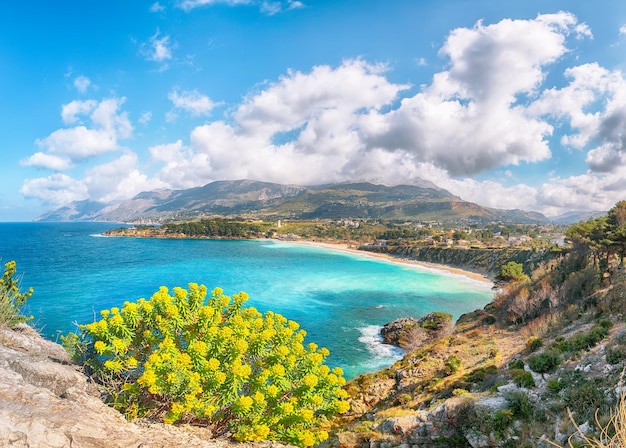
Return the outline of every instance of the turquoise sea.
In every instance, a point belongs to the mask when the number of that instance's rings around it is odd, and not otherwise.
[[[101,309],[119,306],[125,301],[149,297],[162,285],[172,288],[194,282],[204,284],[210,289],[220,286],[228,295],[244,290],[251,296],[248,305],[263,311],[272,310],[300,323],[307,332],[307,340],[330,349],[329,365],[343,367],[349,378],[390,364],[401,357],[401,351],[380,343],[378,332],[382,325],[399,317],[418,316],[434,311],[445,311],[457,316],[484,306],[493,297],[490,284],[458,275],[389,262],[381,259],[302,245],[272,241],[175,240],[102,237],[100,233],[117,225],[109,223],[0,223],[0,259],[4,262],[15,259],[23,288],[32,287],[36,290],[28,305],[43,335],[54,340],[61,334],[76,329],[75,324],[91,322]]]

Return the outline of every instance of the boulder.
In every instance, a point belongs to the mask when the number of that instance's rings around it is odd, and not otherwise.
[[[379,425],[378,430],[384,433],[405,436],[409,435],[417,427],[422,423],[422,419],[416,415],[403,415],[405,416],[391,417],[386,419]]]

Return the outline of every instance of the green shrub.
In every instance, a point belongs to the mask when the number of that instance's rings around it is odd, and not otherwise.
[[[617,364],[625,359],[626,359],[626,350],[621,347],[611,347],[606,350],[606,362],[612,365]]]
[[[538,354],[533,355],[528,358],[528,364],[531,370],[538,373],[549,373],[554,372],[561,362],[560,354],[556,351],[552,350],[546,350],[545,352]]]
[[[444,368],[445,372],[449,375],[455,372],[460,368],[461,364],[461,360],[457,357],[454,355],[450,355],[444,362]]]
[[[0,325],[4,325],[10,327],[32,320],[33,316],[26,316],[22,314],[23,307],[32,294],[34,289],[30,288],[25,294],[21,292],[19,286],[19,281],[16,277],[16,261],[10,261],[4,264],[5,267],[3,275],[0,281]]]
[[[494,432],[500,436],[504,436],[509,428],[513,422],[513,410],[506,408],[498,411],[493,415],[490,423]]]
[[[557,337],[554,342],[550,347],[554,349],[560,353],[563,353],[567,352],[571,350],[571,346],[569,341],[562,337]]]
[[[558,379],[550,379],[547,384],[547,388],[551,393],[556,394],[560,392],[563,388],[563,386],[560,380]]]
[[[217,288],[206,303],[206,287],[191,283],[188,289],[174,288],[172,296],[164,286],[148,300],[142,299],[135,303],[126,302],[121,310],[117,308],[101,311],[102,320],[81,327],[81,337],[71,334],[63,339],[70,352],[91,370],[95,379],[108,386],[112,404],[132,418],[141,416],[160,417],[167,423],[179,421],[195,421],[207,423],[216,433],[230,431],[237,440],[277,440],[299,446],[311,446],[327,438],[329,434],[319,428],[329,417],[348,411],[347,392],[340,387],[346,383],[341,368],[332,370],[323,363],[329,352],[313,343],[303,346],[305,333],[297,323],[271,311],[263,315],[253,308],[242,308],[248,296],[244,293],[235,294],[232,299]]]
[[[588,332],[575,334],[575,336],[568,341],[565,341],[560,344],[561,351],[585,351],[595,346],[609,334],[609,330],[605,325],[595,324]]]
[[[595,325],[585,336],[584,341],[585,345],[584,349],[589,349],[595,346],[606,337],[609,333],[609,329],[605,326],[599,325]]]
[[[521,419],[528,419],[533,416],[534,410],[534,405],[526,393],[519,391],[513,391],[506,395],[506,399],[511,410],[514,416]]]
[[[492,315],[486,315],[482,320],[483,325],[492,325],[496,323],[496,318]]]
[[[446,333],[451,331],[454,327],[453,315],[448,313],[442,312],[433,312],[426,315],[419,319],[419,324],[422,329]]]
[[[540,338],[533,336],[531,336],[526,342],[526,347],[531,353],[536,351],[543,346],[543,342]]]
[[[565,391],[563,399],[566,405],[570,408],[572,412],[579,415],[584,418],[591,418],[597,410],[602,413],[608,411],[609,403],[606,395],[600,381],[595,379],[591,380],[585,378],[581,378]]]
[[[474,385],[478,385],[480,390],[481,389],[486,387],[490,387],[490,384],[493,384],[497,378],[498,369],[495,365],[491,364],[490,365],[479,367],[468,373],[464,375],[463,380],[467,383],[466,387],[470,388]]]
[[[431,440],[435,447],[448,448],[471,448],[471,445],[467,441],[466,437],[462,434],[455,434],[448,437],[437,437]]]
[[[514,369],[509,371],[509,372],[513,379],[515,384],[520,387],[531,388],[535,386],[535,383],[531,373],[522,369]]]
[[[508,364],[508,367],[510,370],[515,369],[524,369],[524,361],[521,359],[517,359],[512,361]]]

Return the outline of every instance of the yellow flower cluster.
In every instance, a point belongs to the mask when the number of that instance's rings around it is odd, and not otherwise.
[[[235,400],[234,404],[234,408],[241,413],[245,415],[251,408],[254,402],[254,401],[251,397],[247,396],[243,395],[245,396],[241,396]]]
[[[330,352],[314,343],[304,344],[306,333],[297,323],[273,312],[262,314],[254,308],[241,306],[249,299],[246,293],[235,294],[232,299],[216,287],[208,298],[206,286],[190,283],[188,289],[161,287],[149,300],[141,299],[135,303],[125,302],[122,308],[101,311],[102,320],[80,327],[92,344],[89,361],[91,365],[102,365],[102,371],[119,376],[123,385],[118,392],[115,405],[129,415],[140,416],[155,408],[167,408],[163,421],[171,424],[189,415],[215,423],[224,415],[235,416],[227,422],[230,429],[238,440],[260,440],[273,439],[303,447],[312,446],[328,438],[328,433],[318,427],[325,418],[349,410],[342,369],[331,369],[323,362]]]
[[[309,374],[304,376],[302,381],[304,385],[309,386],[307,387],[311,388],[315,387],[318,383],[318,377],[313,374]]]

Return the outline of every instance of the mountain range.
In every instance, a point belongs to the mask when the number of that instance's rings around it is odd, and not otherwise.
[[[74,202],[38,217],[36,221],[93,221],[139,223],[160,223],[216,216],[268,219],[335,219],[364,218],[450,222],[485,222],[548,223],[548,219],[540,213],[517,210],[503,210],[485,207],[462,199],[428,181],[421,180],[412,185],[387,186],[368,183],[349,183],[312,186],[286,185],[248,180],[214,181],[201,187],[179,190],[160,189],[141,193],[130,199],[114,203],[104,203],[86,200]]]

